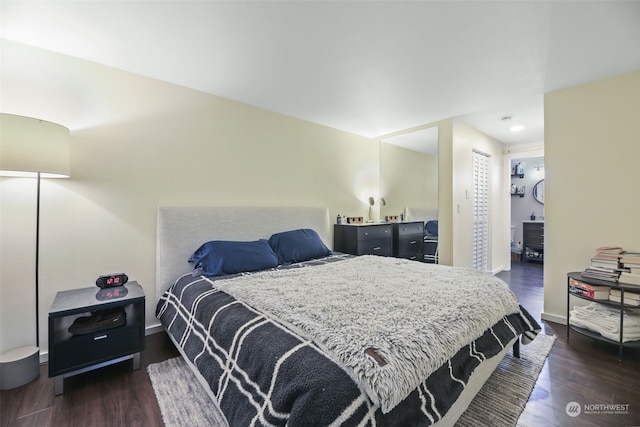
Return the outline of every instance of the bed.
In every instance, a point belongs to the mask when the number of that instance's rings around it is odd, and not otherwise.
[[[308,259],[294,259],[301,252],[282,243],[293,232],[313,230],[315,240],[330,248],[331,227],[327,208],[159,207],[158,214],[157,271],[157,316],[215,405],[226,418],[230,426],[261,425],[319,426],[332,425],[406,426],[453,425],[497,365],[514,344],[532,340],[541,327],[518,303],[503,282],[484,273],[400,259],[370,256],[360,257],[322,252]],[[270,243],[276,236],[277,265],[251,272],[237,271],[221,276],[193,275],[193,266],[204,261],[204,242]],[[463,293],[483,293],[472,305]],[[495,306],[504,306],[504,313],[496,311]],[[194,256],[193,265],[186,261]]]

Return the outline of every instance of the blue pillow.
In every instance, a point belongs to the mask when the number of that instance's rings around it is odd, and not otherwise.
[[[268,242],[273,251],[277,254],[278,260],[280,264],[287,264],[309,260],[331,255],[331,251],[326,246],[315,231],[311,229],[298,229],[274,234],[269,238]]]
[[[278,258],[271,248],[266,240],[260,240],[256,241],[243,242],[235,241],[210,241],[205,243],[198,248],[188,261],[194,263],[194,275],[217,276],[232,274],[251,271],[257,271],[277,267],[278,263]]]

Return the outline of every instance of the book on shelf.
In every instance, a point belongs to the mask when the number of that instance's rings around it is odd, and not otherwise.
[[[623,252],[620,257],[620,261],[624,264],[640,264],[640,253],[638,252]]]
[[[601,246],[596,249],[597,254],[598,253],[605,254],[620,254],[624,252],[623,248],[619,246]]]
[[[620,258],[620,254],[610,254],[596,253],[593,257],[593,259],[603,260],[607,260],[611,261],[618,262]]]
[[[612,259],[593,257],[591,260],[591,266],[594,267],[602,267],[607,268],[616,269],[619,267],[618,258]]]
[[[607,286],[603,286],[591,285],[581,281],[569,277],[569,292],[575,295],[578,295],[587,298],[597,300],[608,300],[611,287]]]
[[[581,287],[569,285],[569,293],[576,295],[586,298],[594,300],[609,300],[609,290],[588,290]]]
[[[574,278],[569,278],[569,284],[570,286],[579,287],[583,289],[595,291],[605,291],[609,292],[612,288],[610,286],[600,285],[592,285]]]
[[[640,301],[640,293],[636,292],[629,291],[625,291],[624,293],[625,301],[629,300],[633,300]],[[617,297],[618,299],[621,297],[622,293],[623,292],[619,289],[611,289],[610,292],[610,296]]]
[[[623,262],[625,263],[621,263],[621,268],[626,269],[633,269],[640,270],[640,263],[635,263]]]
[[[627,284],[631,284],[640,285],[640,274],[635,274],[630,272],[622,271],[619,278],[619,282]]]
[[[636,306],[640,306],[640,300],[627,298],[627,294],[625,293],[624,303],[625,305]],[[610,301],[620,303],[621,301],[621,296],[609,295],[609,299]]]
[[[611,268],[592,266],[586,269],[582,272],[582,276],[589,278],[593,278],[606,281],[617,282],[620,274],[620,270],[616,268]]]

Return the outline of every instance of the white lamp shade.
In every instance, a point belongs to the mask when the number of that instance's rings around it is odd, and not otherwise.
[[[34,176],[39,171],[44,178],[69,177],[70,173],[69,129],[57,124],[37,119],[22,116],[7,114],[0,114],[0,175],[9,176]]]

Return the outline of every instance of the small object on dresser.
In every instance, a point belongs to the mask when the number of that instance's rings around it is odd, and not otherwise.
[[[363,223],[363,217],[347,217],[347,223],[350,224],[359,224]]]
[[[342,219],[341,215],[337,215],[336,224],[340,225],[342,223]]]
[[[102,288],[122,286],[128,282],[128,276],[124,273],[113,273],[99,276],[96,281],[96,286]]]

